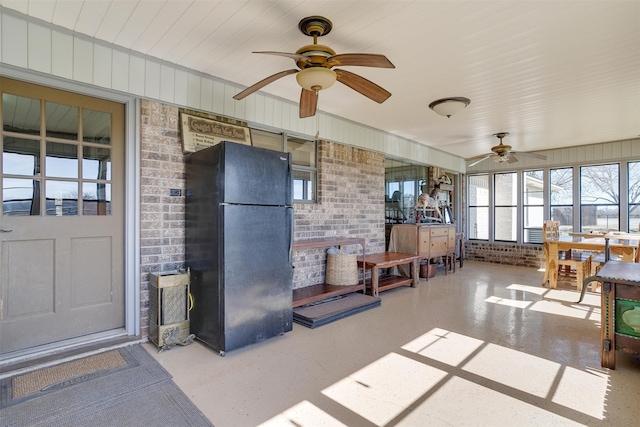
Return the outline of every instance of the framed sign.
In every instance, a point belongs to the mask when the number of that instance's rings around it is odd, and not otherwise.
[[[230,141],[247,145],[251,145],[251,140],[249,128],[247,127],[216,120],[190,115],[185,113],[181,113],[181,121],[183,148],[183,152],[194,152],[217,144],[222,141]]]

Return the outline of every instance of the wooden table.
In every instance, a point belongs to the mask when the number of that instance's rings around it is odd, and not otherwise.
[[[611,252],[622,255],[624,261],[633,261],[638,245],[638,240],[620,239],[597,237],[598,238],[575,236],[561,236],[557,239],[553,239],[546,242],[548,246],[548,257],[546,261],[546,266],[545,279],[542,285],[546,285],[547,278],[549,283],[549,288],[553,289],[557,287],[558,252],[574,249],[578,250],[599,251],[605,251],[607,244]]]
[[[640,264],[618,261],[608,261],[597,275],[590,278],[603,283],[601,298],[601,365],[608,368],[615,369],[615,349],[622,350],[634,353],[640,353]]]
[[[365,260],[361,257],[358,261],[358,265],[367,269],[371,269],[371,280],[367,282],[367,288],[371,288],[371,295],[377,297],[380,291],[386,290],[402,286],[409,285],[412,287],[417,287],[419,280],[419,261],[422,256],[410,254],[394,252],[383,252],[385,253],[367,254]],[[391,275],[379,276],[379,269],[385,269],[407,264],[411,264],[411,278],[401,276]]]

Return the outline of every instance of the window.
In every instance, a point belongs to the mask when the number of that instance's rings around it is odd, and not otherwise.
[[[291,153],[292,160],[293,182],[294,200],[310,202],[316,200],[315,187],[317,171],[316,150],[316,142],[311,140],[306,140],[290,136],[286,136],[286,147],[285,151]]]
[[[550,170],[550,210],[551,208],[550,220],[559,221],[560,225],[560,233],[565,234],[573,230],[573,174],[573,168],[559,168]]]
[[[316,200],[317,165],[316,142],[312,140],[306,140],[288,135],[264,131],[255,129],[251,129],[252,143],[254,146],[272,150],[291,153],[292,164],[293,188],[293,198],[295,202],[312,202]]]
[[[40,100],[4,93],[2,97],[3,114],[2,159],[4,177],[2,181],[3,205],[3,216],[76,216],[111,215],[112,157],[111,133],[112,121],[111,113],[96,111],[84,107],[74,106],[44,100],[44,111]],[[41,128],[44,121],[45,129]]]
[[[629,233],[640,233],[640,162],[628,163],[628,195],[629,193],[628,204]]]
[[[580,168],[581,196],[581,208],[580,215],[581,219],[580,223],[582,232],[590,232],[596,230],[619,230],[619,164],[585,166]]]
[[[467,228],[469,235],[469,239],[473,239],[488,240],[489,236],[489,178],[486,173],[481,175],[470,175],[468,178],[468,197],[469,211]]]
[[[513,172],[511,173],[500,173],[494,175],[494,198],[495,202],[494,213],[494,239],[502,241],[517,241],[517,174]]]
[[[523,184],[524,188],[523,195],[523,218],[524,230],[523,243],[542,243],[542,226],[544,218],[544,175],[543,170],[535,170],[533,171],[525,171],[523,175]]]

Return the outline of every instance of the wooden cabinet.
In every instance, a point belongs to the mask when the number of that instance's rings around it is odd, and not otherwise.
[[[456,243],[456,229],[455,225],[438,225],[416,224],[399,224],[392,227],[390,238],[389,247],[389,251],[413,254],[418,255],[423,259],[430,259],[440,257],[444,257],[455,263]]]

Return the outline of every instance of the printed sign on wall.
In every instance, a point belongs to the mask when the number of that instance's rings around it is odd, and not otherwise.
[[[216,145],[222,141],[230,141],[240,143],[247,145],[251,145],[251,140],[249,128],[245,126],[241,126],[229,123],[181,113],[181,120],[183,147],[183,152],[193,152]]]

